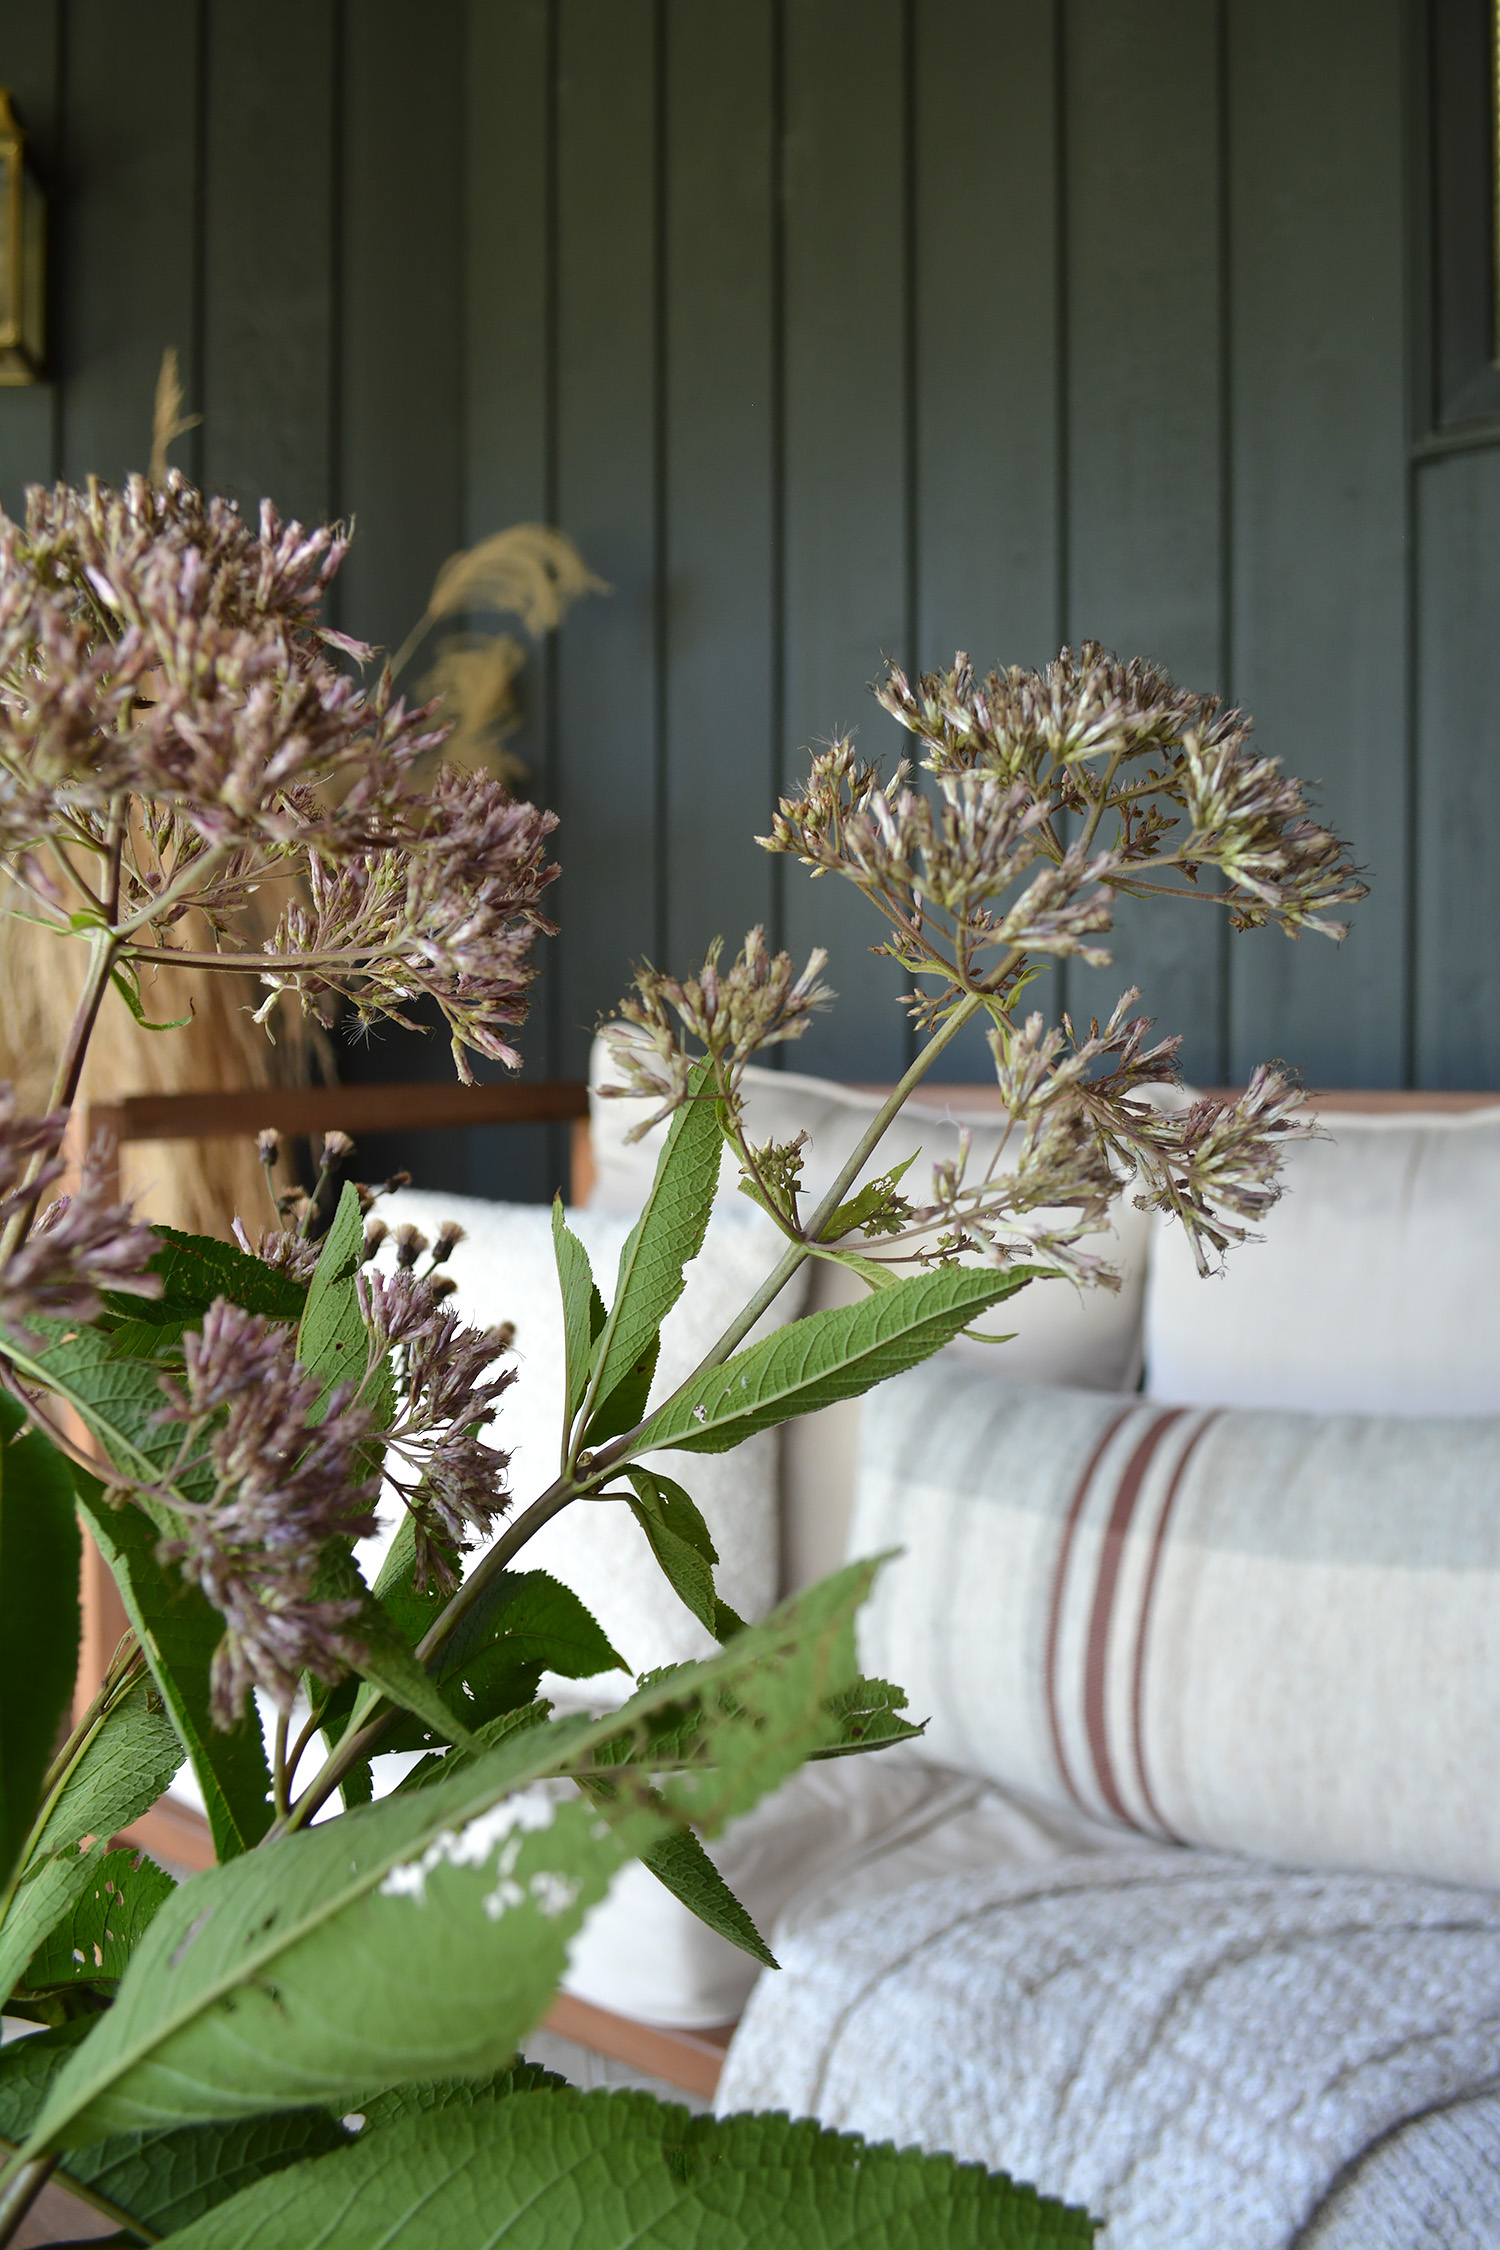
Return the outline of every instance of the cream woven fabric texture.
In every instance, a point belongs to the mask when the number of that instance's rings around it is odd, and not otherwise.
[[[851,1551],[907,1550],[883,1575],[861,1624],[865,1669],[901,1682],[930,1726],[923,1747],[934,1760],[1156,1836],[1306,1866],[1411,1874],[1500,1887],[1500,1797],[1489,1784],[1500,1727],[1500,1426],[1485,1418],[1443,1421],[1192,1408],[1002,1383],[963,1366],[934,1364],[899,1378],[866,1401]]]

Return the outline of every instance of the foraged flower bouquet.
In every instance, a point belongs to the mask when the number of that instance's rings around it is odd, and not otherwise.
[[[1037,674],[890,676],[880,698],[917,741],[927,781],[880,779],[840,742],[777,814],[766,847],[852,881],[878,911],[921,1038],[918,1055],[824,1198],[806,1208],[800,1145],[755,1145],[744,1124],[743,1068],[827,1001],[819,955],[800,972],[756,933],[682,983],[643,967],[613,1029],[624,1091],[652,1093],[670,1128],[607,1301],[559,1206],[553,1225],[566,1328],[566,1414],[555,1481],[519,1504],[503,1450],[508,1336],[463,1324],[444,1273],[453,1231],[374,1262],[385,1229],[367,1188],[285,1197],[265,1232],[237,1214],[233,1242],[144,1227],[112,1199],[99,1151],[69,1150],[70,1109],[100,1006],[149,1015],[156,966],[252,971],[267,998],[362,1024],[437,1007],[462,1077],[473,1052],[512,1067],[550,881],[550,817],[481,774],[412,775],[443,738],[436,708],[407,709],[365,649],[319,623],[343,535],[241,516],[177,478],[31,495],[25,528],[0,519],[0,849],[8,906],[81,950],[88,967],[45,1117],[0,1103],[0,1976],[7,2014],[39,2027],[0,2054],[0,2244],[53,2171],[116,2218],[120,2240],[206,2245],[549,2242],[1087,2242],[1091,2221],[997,2175],[770,2117],[698,2118],[639,2094],[583,2095],[521,2060],[583,1918],[633,1856],[725,1938],[771,1958],[701,1844],[808,1758],[865,1752],[912,1734],[899,1687],[858,1676],[851,1622],[877,1565],[859,1562],[751,1624],[717,1596],[713,1544],[691,1495],[651,1463],[661,1448],[715,1452],[913,1365],[1040,1275],[1110,1283],[1082,1246],[1123,1187],[1182,1221],[1207,1264],[1274,1200],[1278,1144],[1303,1127],[1288,1080],[1263,1069],[1236,1103],[1154,1104],[1176,1052],[1123,1002],[1102,1029],[1020,1012],[1041,956],[1103,960],[1115,898],[1168,892],[1297,934],[1361,894],[1347,857],[1233,713],[1087,645]],[[622,1661],[574,1594],[516,1562],[535,1530],[580,1498],[626,1504],[672,1587],[721,1644],[713,1659],[644,1676],[621,1709],[558,1718],[536,1694],[544,1670],[589,1677]],[[659,1330],[705,1237],[725,1142],[786,1247],[764,1284],[671,1397],[651,1402]],[[864,1178],[887,1123],[970,1018],[982,1017],[1012,1125],[1005,1165]],[[182,1883],[113,1840],[188,1762],[204,1798],[219,1865]],[[131,1628],[75,1724],[80,1515],[118,1583]],[[809,1257],[852,1266],[869,1294],[742,1345],[759,1314]],[[398,1527],[373,1585],[354,1555],[383,1508]],[[395,1792],[372,1802],[372,1754],[419,1753]],[[247,902],[277,884],[288,902],[269,940],[251,934]],[[350,1153],[329,1137],[321,1190]],[[269,1748],[253,1690],[277,1713]]]

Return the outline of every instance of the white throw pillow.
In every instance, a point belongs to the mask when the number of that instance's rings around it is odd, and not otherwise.
[[[1161,1224],[1153,1230],[1145,1316],[1147,1388],[1151,1396],[1172,1401],[1423,1416],[1500,1414],[1500,1106],[1462,1113],[1377,1114],[1322,1111],[1327,1138],[1292,1144],[1284,1154],[1284,1195],[1258,1229],[1265,1239],[1231,1251],[1224,1276],[1201,1282],[1180,1231]]]
[[[409,1220],[431,1239],[447,1218],[466,1230],[448,1265],[457,1285],[454,1306],[474,1325],[514,1322],[519,1380],[504,1396],[492,1438],[512,1455],[511,1480],[518,1508],[540,1494],[557,1474],[564,1383],[562,1318],[549,1209],[407,1190],[382,1201],[379,1212],[393,1228]],[[671,1590],[627,1508],[617,1502],[578,1502],[542,1529],[518,1558],[516,1568],[545,1568],[577,1591],[633,1672],[705,1656],[717,1645]],[[723,1598],[748,1619],[762,1614],[776,1599],[779,1563],[774,1434],[764,1433],[722,1456],[664,1452],[651,1458],[694,1495],[721,1557],[716,1581]],[[779,1236],[764,1215],[744,1203],[713,1218],[703,1250],[687,1268],[684,1293],[665,1321],[653,1400],[666,1398],[734,1317],[777,1260]],[[585,1244],[605,1303],[613,1298],[619,1254],[634,1220],[627,1214],[570,1210],[567,1222]],[[570,1687],[565,1683],[544,1683],[557,1700],[581,1694],[591,1703],[619,1696],[631,1684],[620,1674]],[[756,1340],[796,1314],[800,1292],[794,1283],[750,1334]]]
[[[899,1682],[929,1727],[921,1753],[1038,1798],[1174,1840],[1308,1866],[1343,1867],[1500,1887],[1500,1797],[1489,1783],[1500,1726],[1500,1421],[1404,1419],[1178,1407],[1001,1383],[956,1364],[933,1363],[894,1380],[866,1401],[852,1551],[906,1550],[881,1576],[860,1623],[864,1668]]]

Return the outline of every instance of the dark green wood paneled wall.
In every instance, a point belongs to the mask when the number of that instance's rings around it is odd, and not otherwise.
[[[529,670],[523,755],[561,819],[562,918],[530,1041],[536,1066],[572,1073],[636,953],[687,966],[709,938],[762,919],[795,948],[828,943],[843,1004],[796,1054],[800,1065],[873,1078],[900,1067],[909,1033],[856,902],[759,853],[750,840],[813,742],[847,726],[887,757],[899,739],[865,692],[881,661],[1039,660],[1090,633],[1244,703],[1267,749],[1321,782],[1324,807],[1369,865],[1374,891],[1345,947],[1227,938],[1209,911],[1123,918],[1116,970],[1054,974],[1048,1002],[1102,1009],[1131,978],[1200,1077],[1222,1081],[1275,1052],[1325,1084],[1500,1084],[1500,975],[1483,905],[1500,869],[1500,815],[1493,813],[1500,497],[1494,426],[1429,435],[1421,390],[1422,18],[1409,0],[425,0],[6,0],[0,57],[55,191],[56,384],[0,396],[0,487],[11,506],[27,478],[121,472],[143,458],[158,354],[175,342],[202,426],[180,449],[185,466],[244,498],[358,517],[341,619],[377,640],[399,640],[449,550],[519,517],[558,520],[615,591],[582,606]],[[445,1067],[395,1044],[355,1062],[360,1071]]]

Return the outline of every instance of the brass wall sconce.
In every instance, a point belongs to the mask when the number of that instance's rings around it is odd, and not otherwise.
[[[0,386],[31,385],[43,379],[45,346],[45,199],[25,160],[25,135],[14,115],[8,90],[0,87]]]

